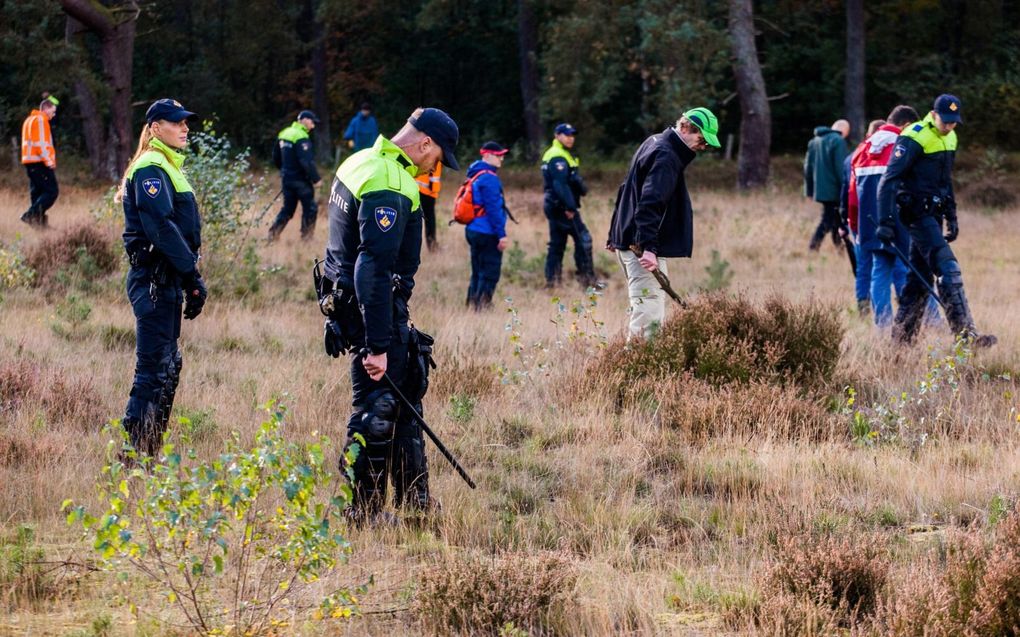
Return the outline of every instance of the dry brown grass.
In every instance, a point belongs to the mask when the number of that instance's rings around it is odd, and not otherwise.
[[[434,489],[444,504],[443,517],[430,529],[354,530],[354,561],[329,579],[345,583],[376,579],[363,601],[367,615],[324,632],[357,635],[417,635],[423,625],[411,610],[426,570],[458,567],[452,556],[533,556],[551,552],[569,561],[573,584],[568,621],[545,625],[549,631],[567,635],[784,633],[782,626],[754,622],[750,611],[761,593],[758,576],[794,527],[843,541],[876,534],[890,544],[890,590],[909,592],[906,582],[942,573],[934,539],[969,523],[985,535],[993,498],[1020,493],[1020,447],[1016,445],[1020,338],[1018,286],[1020,210],[990,216],[962,207],[962,234],[954,249],[960,257],[971,303],[980,328],[999,334],[1000,346],[977,359],[989,374],[969,373],[959,393],[946,399],[933,436],[920,450],[893,444],[857,446],[839,409],[843,384],[854,384],[860,400],[874,404],[911,387],[928,370],[927,346],[946,347],[946,334],[931,332],[912,350],[895,350],[886,335],[856,318],[845,255],[827,244],[819,254],[805,249],[818,206],[782,189],[746,196],[695,190],[696,255],[670,268],[675,286],[693,291],[704,279],[712,248],[732,264],[735,289],[758,308],[777,295],[793,303],[836,308],[843,336],[838,361],[828,381],[801,385],[764,379],[714,385],[680,374],[667,392],[642,379],[621,387],[612,356],[599,357],[599,338],[571,335],[557,319],[556,307],[530,274],[500,283],[499,298],[512,297],[529,363],[514,357],[505,302],[481,316],[463,310],[468,255],[461,229],[440,224],[440,252],[425,253],[411,308],[416,325],[436,336],[438,369],[424,407],[428,420],[480,484],[470,492],[437,454],[431,453]],[[33,289],[6,290],[0,306],[0,532],[7,537],[19,523],[32,523],[48,556],[87,555],[57,510],[64,497],[91,503],[105,440],[97,429],[104,419],[120,416],[130,387],[132,319],[119,269],[76,291],[93,309],[79,338],[62,338],[50,328],[63,293],[50,299]],[[249,438],[261,420],[260,403],[285,391],[292,413],[287,434],[299,439],[319,430],[341,440],[351,397],[345,365],[321,353],[321,318],[307,294],[311,261],[322,252],[327,227],[320,221],[314,243],[300,243],[294,221],[279,242],[259,250],[267,270],[259,292],[242,298],[211,297],[202,317],[183,326],[184,372],[177,403],[179,414],[205,413],[199,453],[214,454],[232,429]],[[111,596],[103,579],[90,575],[73,601],[45,606],[17,604],[0,622],[0,634],[66,634],[108,614],[115,620],[112,634],[173,634],[173,630],[137,623]],[[24,251],[84,221],[98,192],[67,187],[50,215],[54,229],[42,236],[16,221],[24,194],[0,190],[0,238],[7,243],[22,234]],[[522,225],[509,227],[529,261],[544,252],[546,231],[536,174],[514,174],[507,198]],[[621,334],[626,318],[626,289],[610,254],[598,251],[596,262],[613,276],[595,311],[610,340]],[[606,235],[614,183],[609,179],[595,186],[583,212],[598,246]],[[317,634],[325,629],[296,615],[286,634]],[[494,370],[501,365],[530,374],[519,383],[501,384]],[[603,378],[596,383],[582,372],[593,360],[601,360]],[[555,293],[568,304],[581,298],[580,290],[567,286]],[[698,585],[677,591],[678,573]],[[117,228],[99,227],[104,237],[116,236]]]

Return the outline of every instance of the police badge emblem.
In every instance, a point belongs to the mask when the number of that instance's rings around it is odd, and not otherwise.
[[[378,226],[383,232],[389,231],[395,224],[397,213],[395,209],[388,207],[377,207],[374,212],[375,219]]]
[[[144,180],[142,183],[142,187],[145,193],[151,198],[156,198],[161,191],[161,180],[157,178],[150,178]]]

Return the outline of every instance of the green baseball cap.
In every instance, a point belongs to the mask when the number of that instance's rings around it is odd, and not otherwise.
[[[60,103],[58,99],[51,95],[44,98],[46,99],[44,100],[49,102],[55,106],[59,106]]]
[[[707,143],[714,147],[719,148],[720,144],[717,135],[719,130],[717,118],[711,111],[703,107],[696,107],[682,114],[683,116],[695,124],[702,133]]]

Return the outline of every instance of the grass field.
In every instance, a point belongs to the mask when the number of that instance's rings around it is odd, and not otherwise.
[[[923,634],[892,626],[890,617],[925,617],[923,588],[953,567],[952,546],[998,538],[1020,487],[1017,386],[1020,344],[1020,209],[991,212],[961,205],[961,237],[955,244],[977,326],[1000,337],[998,347],[961,362],[949,382],[924,392],[917,383],[932,378],[932,349],[944,356],[953,346],[945,330],[929,330],[917,346],[903,350],[856,313],[849,267],[842,251],[827,243],[818,254],[805,249],[818,207],[787,188],[744,196],[695,188],[695,258],[670,264],[673,283],[696,296],[709,284],[713,249],[734,275],[728,289],[755,305],[779,294],[789,304],[831,308],[845,331],[834,373],[807,389],[787,383],[708,383],[689,378],[664,389],[673,405],[614,402],[605,343],[620,339],[626,319],[626,287],[612,254],[598,249],[607,234],[614,181],[597,182],[583,212],[596,243],[596,262],[609,284],[593,305],[577,286],[543,290],[541,268],[547,234],[539,186],[531,175],[509,179],[508,202],[522,222],[509,228],[516,251],[506,253],[496,308],[480,315],[464,310],[469,258],[461,229],[441,224],[438,253],[424,253],[411,306],[414,324],[436,337],[438,368],[424,406],[426,417],[480,484],[472,492],[432,449],[432,488],[443,503],[443,515],[427,528],[352,529],[353,558],[326,580],[354,584],[374,578],[354,619],[322,625],[297,611],[275,634],[411,635],[434,633],[607,635],[826,634]],[[3,290],[0,314],[0,534],[6,542],[0,569],[0,635],[186,635],[154,588],[140,618],[133,617],[104,573],[13,565],[16,529],[28,524],[46,561],[88,562],[93,555],[58,510],[64,498],[92,504],[106,441],[100,426],[123,412],[133,372],[133,318],[124,295],[122,266],[114,273],[83,282]],[[263,273],[258,293],[212,295],[201,318],[183,325],[184,370],[174,413],[191,419],[200,456],[214,455],[232,430],[248,441],[263,418],[259,405],[279,395],[291,408],[285,435],[298,441],[320,431],[341,442],[351,394],[345,364],[322,354],[320,316],[310,297],[310,266],[325,245],[326,225],[321,217],[314,242],[301,243],[295,219],[274,246],[259,245]],[[44,236],[18,223],[23,193],[0,190],[0,241],[24,249],[77,223],[96,223],[112,241],[120,237],[116,223],[95,222],[89,212],[101,192],[69,186],[51,214],[52,227]],[[860,405],[882,405],[908,391],[911,430],[875,439],[855,430],[842,410],[846,385],[854,385]],[[873,592],[874,601],[849,611],[831,584],[845,577]],[[486,613],[510,596],[518,601],[523,620],[494,625]],[[1016,569],[1000,597],[1017,605]],[[454,188],[448,184],[438,208],[447,210]],[[931,609],[952,606],[935,591]],[[514,356],[514,331],[526,357]]]

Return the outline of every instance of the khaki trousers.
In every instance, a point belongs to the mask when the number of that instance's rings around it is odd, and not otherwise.
[[[646,270],[640,265],[638,257],[628,250],[617,250],[617,255],[627,279],[630,305],[630,316],[627,340],[638,337],[647,339],[656,333],[665,319],[666,301],[667,296],[652,273]],[[658,258],[658,268],[668,277],[667,259]]]

